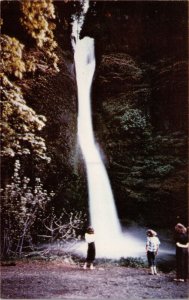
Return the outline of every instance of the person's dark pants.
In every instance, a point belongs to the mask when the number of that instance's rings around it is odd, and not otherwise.
[[[188,248],[186,248],[176,247],[176,270],[177,278],[180,279],[185,279],[185,281],[188,277]]]
[[[149,267],[155,266],[156,264],[156,258],[155,260],[156,256],[155,252],[147,251],[147,256]]]
[[[95,247],[95,243],[93,242],[92,242],[88,244],[87,259],[87,263],[92,263],[95,259],[96,251]]]

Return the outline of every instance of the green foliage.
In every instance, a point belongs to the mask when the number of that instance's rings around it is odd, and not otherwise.
[[[11,184],[7,184],[5,188],[1,190],[1,197],[2,201],[1,205],[2,219],[2,238],[1,242],[2,248],[2,255],[7,256],[17,255],[21,256],[23,250],[26,247],[30,249],[33,248],[32,234],[32,230],[35,226],[36,221],[44,215],[46,209],[47,203],[51,200],[54,195],[53,191],[49,194],[43,187],[41,183],[40,178],[36,178],[36,181],[34,187],[29,185],[30,179],[27,177],[20,178],[20,164],[19,160],[16,160]]]
[[[129,106],[126,110],[126,111],[120,118],[121,124],[125,130],[128,130],[132,128],[136,129],[140,129],[144,130],[147,126],[147,122],[146,117],[142,112],[140,109],[135,108],[129,108]]]
[[[1,155],[7,157],[12,157],[16,155],[25,155],[30,154],[32,149],[34,155],[39,158],[49,160],[49,159],[46,155],[46,147],[44,139],[36,134],[45,126],[46,118],[41,115],[37,115],[33,109],[29,107],[24,99],[21,88],[11,81],[14,77],[22,79],[24,74],[27,72],[35,71],[35,66],[33,58],[25,60],[23,55],[24,45],[19,42],[16,38],[12,38],[6,35],[1,35],[2,62],[1,60],[2,68],[2,72],[0,75],[2,84],[1,87],[1,95],[2,93],[1,102],[2,118],[0,123],[1,127],[2,140]]]
[[[135,268],[146,267],[146,265],[144,261],[142,260],[144,259],[138,258],[129,257],[125,258],[123,257],[121,258],[120,259],[119,264],[122,266]]]
[[[49,60],[57,71],[59,70],[57,65],[58,59],[57,54],[56,56],[55,51],[57,44],[54,39],[53,29],[55,29],[55,25],[52,21],[55,17],[54,5],[52,0],[35,0],[31,1],[25,0],[21,0],[21,7],[23,15],[21,22],[27,31],[36,41],[38,47],[44,51]]]
[[[34,74],[39,63],[32,53],[28,48],[26,52],[24,44],[14,37],[3,34],[1,37],[2,60],[1,61],[2,73],[0,74],[2,83],[1,89],[2,95],[1,105],[2,113],[1,127],[2,137],[1,155],[6,157],[18,155],[27,155],[32,153],[35,157],[49,161],[49,159],[46,155],[46,148],[45,141],[42,137],[38,136],[38,132],[45,126],[46,119],[43,115],[38,115],[34,110],[29,107],[24,99],[22,90],[15,81],[17,79],[23,79],[24,75],[32,72]],[[54,51],[57,45],[54,39],[53,31],[55,27],[50,21],[55,18],[54,10],[54,6],[51,0],[33,1],[27,1],[23,0],[21,3],[21,9],[23,13],[22,23],[24,27],[32,37],[36,39],[38,47],[43,50],[46,56],[50,59],[48,63],[52,63],[54,68],[58,71],[57,63],[58,59]],[[21,82],[18,84],[22,86]]]
[[[160,132],[157,136],[152,133],[149,135],[141,135],[140,142],[138,145],[140,151],[138,151],[136,143],[136,149],[133,142],[133,148],[132,157],[134,157],[127,174],[128,174],[124,181],[130,186],[134,186],[136,187],[141,184],[145,185],[145,183],[153,178],[162,182],[169,176],[174,176],[176,169],[182,168],[185,163],[185,159],[183,158],[182,151],[175,153],[175,148],[169,147],[172,145],[173,135],[160,135]],[[183,145],[186,141],[184,135],[178,140],[182,141]],[[165,143],[165,138],[167,139],[167,143]],[[184,146],[180,146],[180,150],[181,148]],[[169,151],[166,150],[169,149]]]
[[[2,93],[1,104],[2,113],[1,126],[2,141],[1,154],[3,156],[8,156],[13,157],[16,155],[23,155],[30,154],[32,150],[35,155],[39,158],[49,160],[49,159],[46,155],[46,147],[44,139],[35,134],[42,129],[45,125],[46,118],[41,115],[37,115],[35,111],[27,105],[24,99],[20,88],[14,84],[3,74],[1,80],[2,78],[1,95]]]
[[[23,78],[23,74],[27,72],[34,72],[36,67],[34,61],[34,57],[27,57],[27,59],[24,58],[24,45],[19,42],[16,38],[7,36],[8,35],[2,35],[1,38],[2,62],[1,60],[2,66],[2,72],[8,76],[13,75],[18,78],[21,79]]]
[[[104,56],[100,68],[100,77],[98,89],[103,92],[104,98],[101,104],[103,116],[98,115],[96,130],[104,150],[107,156],[110,177],[120,218],[127,218],[137,221],[144,225],[148,224],[157,224],[161,226],[166,226],[175,221],[177,214],[187,219],[187,139],[187,135],[183,128],[179,127],[182,122],[180,119],[179,124],[172,124],[172,117],[171,104],[175,101],[169,96],[169,106],[166,110],[167,115],[165,118],[165,110],[168,100],[167,95],[164,91],[164,86],[169,82],[167,74],[162,83],[154,79],[151,72],[153,67],[147,65],[137,64],[137,60],[133,56],[129,60],[129,56],[111,53]],[[171,63],[171,67],[169,71],[174,69],[177,73],[177,67]],[[166,119],[170,120],[169,127],[166,126]],[[153,73],[157,75],[157,70],[155,66]],[[162,73],[165,67],[160,67]],[[154,93],[154,85],[157,89]],[[171,71],[171,76],[175,72]],[[169,91],[173,97],[177,98]]]
[[[157,170],[155,170],[157,175],[159,175],[159,177],[163,177],[169,175],[167,174],[171,174],[169,173],[174,170],[174,166],[173,166],[169,164],[161,166],[160,166],[155,169]]]
[[[187,204],[184,198],[187,187],[187,137],[184,131],[157,131],[152,127],[150,118],[148,114],[149,111],[146,103],[145,109],[138,104],[130,102],[125,97],[124,102],[122,96],[117,101],[111,97],[110,101],[107,101],[105,108],[109,115],[109,119],[107,118],[106,144],[105,145],[111,163],[110,174],[113,185],[115,196],[117,200],[120,215],[121,216],[136,220],[146,224],[149,220],[164,226],[172,219],[172,223],[175,219],[177,214],[185,216]],[[182,199],[179,205],[175,206],[176,198]],[[165,218],[165,215],[170,215],[170,218]]]
[[[103,266],[107,267],[107,265],[112,266],[112,265],[128,267],[137,268],[146,267],[146,265],[143,259],[139,257],[140,258],[134,257],[121,257],[120,259],[116,259],[100,258],[96,259],[96,263]]]

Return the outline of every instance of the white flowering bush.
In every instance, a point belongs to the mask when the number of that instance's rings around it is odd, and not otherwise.
[[[40,178],[35,178],[35,183],[33,187],[30,184],[30,178],[25,176],[21,177],[21,168],[20,161],[16,159],[14,167],[14,172],[11,183],[6,185],[4,189],[1,189],[1,254],[3,258],[22,256],[26,252],[32,252],[37,249],[39,244],[44,244],[49,246],[56,245],[63,246],[68,249],[70,245],[77,241],[80,237],[79,233],[83,227],[87,217],[80,211],[67,212],[65,209],[57,216],[51,202],[55,194],[52,190],[49,194],[43,187]]]
[[[34,187],[29,186],[30,178],[26,177],[21,178],[20,173],[21,166],[19,160],[16,160],[14,168],[14,172],[11,184],[7,184],[5,188],[1,190],[1,217],[2,224],[1,233],[1,248],[3,256],[13,256],[22,255],[23,250],[29,249],[33,249],[33,242],[32,231],[34,228],[35,224],[38,219],[42,218],[45,212],[47,204],[51,200],[54,195],[54,192],[49,193],[44,189],[39,177],[36,179]]]

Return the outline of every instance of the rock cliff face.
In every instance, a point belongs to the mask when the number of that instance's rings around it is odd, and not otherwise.
[[[112,185],[119,214],[123,221],[130,219],[148,224],[170,225],[174,223],[178,215],[182,221],[187,219],[187,145],[186,141],[187,127],[187,93],[188,87],[187,72],[188,68],[187,55],[187,1],[136,1],[91,1],[91,5],[80,37],[87,35],[95,37],[97,64],[92,93],[93,120],[96,139],[102,150]],[[27,101],[37,112],[46,116],[48,121],[47,126],[43,134],[46,140],[49,153],[52,159],[49,167],[44,166],[44,180],[57,191],[57,206],[80,207],[87,206],[87,187],[84,166],[77,147],[77,99],[72,47],[70,42],[71,30],[71,15],[79,10],[79,2],[71,1],[55,1],[56,13],[58,51],[60,72],[56,75],[42,69],[37,78],[25,80],[25,93]],[[4,32],[8,34],[12,31],[9,20],[5,22]],[[10,4],[6,9],[5,18],[10,15]],[[20,30],[15,28],[14,34],[19,36]],[[23,41],[30,43],[22,35]]]

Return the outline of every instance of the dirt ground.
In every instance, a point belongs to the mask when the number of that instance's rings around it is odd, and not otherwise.
[[[1,266],[1,299],[116,299],[120,300],[125,299],[179,299],[188,298],[189,282],[174,282],[175,275],[174,272],[168,273],[159,272],[159,275],[149,275],[147,269],[143,268],[131,268],[112,265],[96,265],[94,270],[86,270],[82,269],[82,265],[71,264],[59,261],[46,262],[44,261],[30,261],[26,262],[19,262],[14,266]]]

